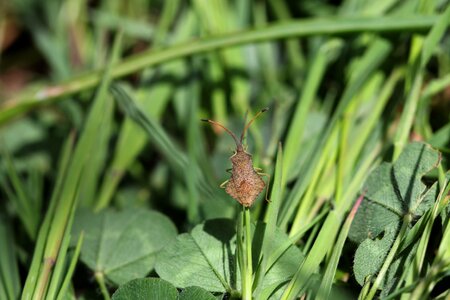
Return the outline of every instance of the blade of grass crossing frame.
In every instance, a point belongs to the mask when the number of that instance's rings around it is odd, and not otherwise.
[[[328,264],[323,278],[317,294],[316,299],[325,300],[329,298],[334,277],[336,273],[337,267],[342,251],[347,236],[350,229],[351,224],[358,209],[360,204],[364,197],[362,194],[357,200],[351,211],[348,216],[341,230],[338,238],[334,248],[333,249],[332,255]]]
[[[128,58],[114,67],[112,76],[116,78],[130,74],[139,70],[175,59],[228,47],[277,39],[295,37],[301,37],[317,35],[335,35],[365,32],[373,32],[424,31],[431,27],[436,21],[436,16],[414,16],[408,17],[390,16],[392,17],[348,18],[350,17],[322,20],[304,20],[280,23],[258,29],[206,38],[200,40],[181,43],[168,48],[155,51],[151,49]],[[14,99],[9,100],[5,105],[0,108],[0,125],[16,116],[27,112],[41,105],[49,104],[55,99],[89,89],[97,85],[101,79],[102,71],[95,71],[68,81],[57,86],[47,87],[32,92],[28,91]]]
[[[179,175],[184,173],[187,163],[187,158],[183,152],[173,143],[164,131],[164,129],[152,118],[144,114],[140,108],[136,106],[136,105],[122,84],[113,84],[110,89],[116,100],[126,112],[135,122],[145,129],[161,153],[165,155],[169,163]]]
[[[167,160],[170,166],[181,178],[185,178],[185,172],[188,168],[188,157],[171,139],[160,125],[149,116],[145,115],[140,108],[136,106],[136,105],[122,85],[118,84],[111,85],[111,91],[114,95],[116,100],[131,118],[146,131],[154,143],[157,149]],[[197,167],[191,172],[197,172],[196,181],[196,185],[200,192],[208,197],[215,197],[219,199],[223,198],[218,194],[217,189],[212,187],[204,177],[202,172]]]
[[[89,166],[85,164],[99,137],[103,132],[101,127],[102,121],[101,117],[105,108],[107,99],[107,90],[110,80],[111,70],[113,63],[119,55],[121,45],[122,35],[120,32],[116,37],[114,43],[111,56],[102,81],[87,119],[85,127],[81,135],[75,150],[74,155],[69,167],[69,172],[62,188],[61,194],[58,200],[54,216],[51,222],[50,230],[48,236],[45,247],[42,266],[39,273],[33,299],[42,299],[45,295],[50,281],[54,263],[56,262],[65,234],[68,230],[69,221],[72,211],[76,209],[75,203],[80,180],[83,176],[83,172],[89,172]]]

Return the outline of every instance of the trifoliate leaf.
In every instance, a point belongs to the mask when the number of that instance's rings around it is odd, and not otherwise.
[[[84,241],[81,253],[81,260],[95,272],[101,272],[111,281],[117,284],[122,284],[136,278],[144,277],[153,269],[156,256],[163,247],[175,239],[177,231],[170,219],[160,213],[144,209],[130,209],[119,211],[109,209],[97,214],[87,211],[82,211],[75,217],[74,232],[85,231]]]
[[[158,278],[141,278],[130,281],[125,284],[120,286],[112,296],[112,300],[155,300],[159,299],[170,300],[176,300],[178,294],[177,290],[173,285],[168,282]]]

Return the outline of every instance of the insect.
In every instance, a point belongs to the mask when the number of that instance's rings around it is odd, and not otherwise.
[[[252,156],[244,150],[243,140],[248,129],[251,124],[259,115],[268,110],[268,108],[264,108],[255,115],[245,126],[242,132],[239,141],[233,132],[218,122],[207,119],[202,119],[202,121],[221,127],[233,138],[236,144],[236,151],[230,158],[233,167],[227,171],[231,173],[231,178],[220,185],[221,189],[225,187],[225,191],[242,205],[249,208],[254,202],[257,197],[265,188],[265,183],[260,176],[267,176],[269,174],[261,173],[261,169],[253,167]],[[267,199],[267,192],[266,194],[266,201]]]

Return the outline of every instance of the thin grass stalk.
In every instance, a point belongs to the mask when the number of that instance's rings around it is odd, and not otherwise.
[[[199,128],[199,121],[196,113],[198,110],[198,102],[195,96],[189,105],[189,121],[187,137],[188,151],[189,160],[188,161],[189,170],[200,169],[198,164],[200,156],[198,149],[200,137]],[[198,189],[196,187],[196,183],[200,180],[196,177],[198,172],[186,172],[186,180],[188,192],[188,202],[187,213],[189,224],[196,224],[200,219],[200,210],[199,201],[200,197]],[[191,89],[197,89],[196,86],[192,86]],[[195,85],[198,83],[193,83],[190,85]]]
[[[442,201],[443,203],[445,187],[447,184],[446,182],[442,187],[437,199],[439,199],[435,203],[432,209],[430,217],[428,221],[422,234],[421,233],[418,249],[414,261],[413,265],[414,275],[413,280],[416,280],[420,275],[424,266],[423,266],[427,249],[431,235],[432,228],[434,223],[440,212],[439,209],[441,206]]]
[[[20,219],[24,227],[26,232],[31,240],[35,240],[38,229],[39,218],[39,214],[33,213],[36,211],[32,204],[34,204],[32,200],[29,196],[26,190],[24,182],[20,178],[11,156],[7,149],[2,149],[1,153],[4,158],[8,176],[14,189],[15,194],[7,188],[7,184],[2,182],[2,184],[9,197],[10,197],[16,207],[17,212]]]
[[[4,217],[4,215],[0,213],[0,245],[2,245],[2,250],[0,253],[0,298],[2,297],[5,299],[17,299],[20,293],[20,288],[21,288],[15,242],[12,234],[12,228],[8,219]]]
[[[285,42],[288,55],[289,55],[289,60],[291,64],[291,75],[297,75],[298,70],[303,69],[305,65],[305,60],[302,49],[300,45],[296,39],[290,39]],[[286,2],[282,1],[270,0],[268,2],[277,18],[283,21],[292,19],[291,14]],[[298,79],[294,82],[299,86],[301,82],[301,79]]]
[[[62,278],[64,276],[66,264],[67,263],[66,258],[67,252],[70,244],[71,236],[72,226],[74,219],[76,208],[78,205],[79,193],[75,194],[75,200],[72,207],[66,229],[57,258],[49,285],[48,290],[46,294],[46,299],[55,299],[58,292],[60,290]]]
[[[76,200],[77,191],[83,171],[87,169],[85,164],[94,145],[102,122],[102,118],[98,118],[106,104],[106,97],[107,87],[109,83],[112,63],[120,52],[122,35],[119,33],[116,37],[113,47],[110,62],[105,74],[92,108],[89,115],[86,127],[79,141],[69,168],[71,172],[67,178],[62,189],[61,196],[57,204],[54,216],[51,222],[52,225],[49,232],[45,247],[42,267],[37,281],[36,288],[33,299],[42,299],[47,289],[53,266],[57,259],[60,248],[69,223],[71,211],[77,208],[73,205]]]
[[[348,155],[347,150],[347,146],[349,133],[350,123],[350,115],[353,113],[347,110],[340,122],[341,124],[339,132],[338,145],[337,165],[336,172],[336,176],[335,199],[336,203],[340,203],[343,192],[345,181],[346,176],[351,175],[345,172],[345,167],[347,164]]]
[[[287,249],[297,242],[306,232],[310,230],[322,221],[327,214],[329,213],[329,209],[325,209],[304,228],[299,232],[295,235],[289,238],[290,239],[276,249],[272,250],[267,260],[266,269],[267,270],[269,270]]]
[[[411,89],[409,93],[405,107],[400,120],[399,126],[394,139],[394,143],[393,162],[397,159],[404,148],[408,140],[410,130],[412,126],[413,121],[420,96],[420,92],[422,85],[423,80],[423,76],[422,72],[418,71],[419,73],[415,78]]]
[[[411,296],[413,300],[429,298],[430,291],[434,288],[435,284],[439,281],[439,278],[436,278],[439,273],[446,270],[450,267],[450,249],[448,246],[450,243],[450,218],[447,217],[445,222],[443,235],[436,255],[430,268],[427,272],[426,278],[420,278],[420,281],[418,285],[416,285]],[[438,201],[437,210],[433,210],[433,216],[437,216],[448,204],[450,199],[447,195],[449,194],[450,184],[447,183],[445,188],[442,192]]]
[[[413,71],[412,74],[412,86],[408,85],[409,81],[407,81],[406,88],[409,92],[407,98],[404,110],[401,117],[394,141],[394,146],[393,161],[396,160],[406,145],[413,122],[421,92],[423,82],[425,67],[429,61],[438,45],[438,44],[445,32],[450,20],[450,6],[447,6],[446,10],[442,13],[424,40],[420,36],[413,40],[413,44],[411,48],[411,67]]]
[[[323,300],[329,299],[330,294],[334,276],[335,276],[339,259],[341,256],[343,247],[355,215],[364,197],[363,193],[356,201],[343,226],[340,233],[335,247],[334,247],[330,261],[327,266],[326,270],[317,294],[316,299]]]
[[[336,151],[335,147],[338,131],[336,128],[331,134],[322,152],[321,151],[321,156],[312,176],[312,180],[309,185],[303,197],[299,206],[289,233],[290,238],[298,233],[297,232],[301,231],[303,227],[307,226],[308,222],[306,218],[314,201],[315,192],[318,184],[324,171],[323,170],[326,164],[330,161],[330,157],[333,158],[335,157]]]
[[[401,242],[406,233],[406,231],[412,219],[411,215],[408,214],[404,216],[402,226],[384,262],[376,278],[367,295],[364,299],[369,300],[373,299],[378,289],[381,285],[390,266],[394,259]]]
[[[81,252],[81,248],[83,243],[84,237],[84,231],[82,231],[78,239],[73,256],[70,263],[64,279],[59,290],[58,296],[57,296],[56,300],[61,300],[65,298],[69,285],[71,282],[72,276],[74,272],[79,256]]]
[[[71,160],[74,141],[75,136],[72,133],[69,137],[63,147],[58,170],[58,178],[54,187],[50,201],[50,204],[38,234],[33,256],[24,287],[22,291],[22,300],[29,300],[33,296],[39,276],[41,265],[43,258],[46,243],[50,229],[50,227],[56,208],[58,199],[60,198],[63,186],[67,175],[67,171]]]
[[[320,154],[327,142],[327,140],[335,129],[337,122],[348,107],[354,97],[359,91],[367,80],[390,52],[391,46],[388,42],[380,38],[373,40],[358,64],[350,80],[334,113],[320,138],[317,142],[314,148],[315,150],[312,156],[309,160],[306,166],[301,180],[297,180],[292,190],[284,204],[284,209],[282,213],[280,224],[284,228],[290,220],[297,204],[295,200],[300,199],[311,180],[316,166],[320,158]]]
[[[304,85],[293,116],[292,122],[287,133],[285,149],[285,157],[283,169],[285,173],[284,177],[289,179],[295,165],[295,159],[301,150],[301,142],[307,118],[307,115],[316,96],[319,87],[324,75],[327,65],[331,61],[330,56],[333,52],[340,48],[341,44],[338,40],[331,40],[320,47],[312,62]]]
[[[279,143],[275,167],[274,178],[270,196],[270,202],[263,221],[267,224],[264,235],[261,254],[262,254],[261,262],[255,277],[254,284],[256,284],[255,297],[256,298],[260,297],[260,283],[263,282],[264,276],[271,266],[269,259],[275,249],[273,249],[272,241],[274,239],[280,203],[282,199],[282,196],[285,185],[285,180],[283,177],[283,153],[281,143]]]
[[[381,115],[388,101],[392,95],[396,86],[399,81],[404,75],[405,72],[403,68],[398,68],[393,70],[383,86],[375,102],[375,106],[371,111],[364,123],[358,132],[358,138],[352,143],[352,147],[348,149],[349,153],[348,156],[350,159],[348,162],[346,172],[350,172],[351,168],[353,168],[364,146],[373,130],[378,122]]]
[[[297,271],[289,284],[282,297],[282,299],[293,299],[308,285],[309,279],[312,274],[317,268],[322,261],[328,251],[334,244],[333,242],[341,223],[343,215],[351,203],[350,201],[353,199],[365,178],[367,177],[369,169],[374,164],[375,158],[380,149],[374,148],[361,164],[358,170],[353,177],[342,199],[348,200],[346,201],[342,201],[340,205],[335,207],[335,209],[328,214],[326,219],[321,228],[319,234],[307,256],[304,262]]]

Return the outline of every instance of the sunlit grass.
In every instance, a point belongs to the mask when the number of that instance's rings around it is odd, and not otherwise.
[[[450,58],[448,29],[450,17],[450,5],[441,1],[427,5],[413,1],[344,1],[338,4],[313,1],[190,1],[136,2],[113,4],[106,0],[91,4],[71,0],[30,4],[20,1],[5,5],[5,27],[0,19],[0,37],[12,37],[13,48],[0,44],[0,200],[0,299],[61,299],[101,289],[102,298],[109,299],[118,286],[106,276],[96,272],[97,285],[78,278],[91,271],[83,262],[83,241],[91,237],[89,230],[80,236],[71,231],[79,207],[99,212],[107,208],[155,209],[167,215],[181,232],[187,232],[207,219],[228,218],[237,224],[237,253],[233,253],[242,280],[241,291],[231,282],[225,282],[231,297],[266,299],[275,294],[282,299],[295,299],[302,294],[323,299],[336,297],[370,299],[379,295],[420,299],[438,292],[450,260],[446,245],[449,238],[448,195],[448,155],[450,147],[448,97]],[[349,213],[361,197],[365,180],[382,161],[394,163],[412,140],[426,141],[441,152],[439,165],[422,180],[430,186],[434,181],[439,194],[422,215],[405,215],[382,266],[360,285],[354,279],[352,260],[344,255],[354,256],[356,245],[346,242],[355,212]],[[271,109],[253,124],[244,142],[256,165],[271,175],[268,203],[261,195],[250,209],[244,209],[218,186],[227,179],[234,142],[218,128],[206,128],[200,119],[211,118],[240,133],[246,116],[265,107]],[[279,286],[261,288],[267,273],[293,244],[306,256]],[[398,275],[389,294],[383,289],[392,263],[405,252],[405,270]],[[18,89],[9,88],[8,80],[12,66],[35,75],[22,78]],[[261,237],[251,229],[256,221],[266,222]],[[280,238],[279,229],[289,237]]]

